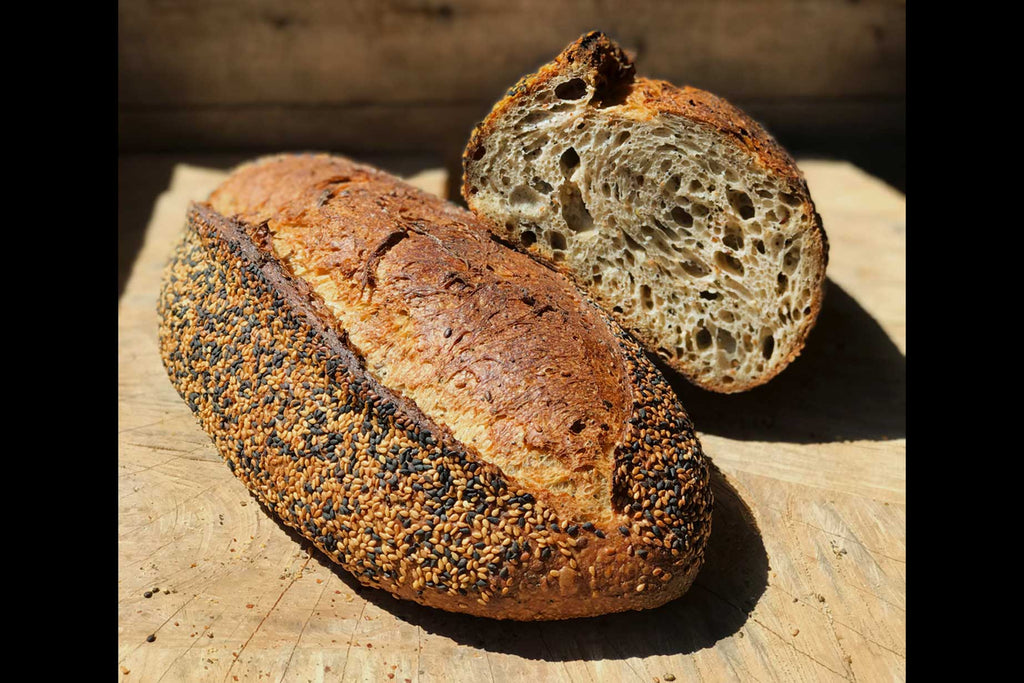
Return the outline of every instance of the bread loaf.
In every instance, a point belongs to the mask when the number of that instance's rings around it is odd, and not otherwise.
[[[499,235],[550,261],[573,278],[623,326],[695,384],[714,391],[736,392],[760,385],[776,375],[799,354],[820,310],[827,257],[827,240],[804,180],[792,159],[759,124],[727,102],[701,90],[638,77],[628,56],[605,35],[595,32],[578,39],[549,64],[518,82],[475,130],[464,154],[463,194],[471,210],[494,222]]]
[[[298,155],[261,160],[236,170],[204,203],[191,206],[186,234],[166,272],[159,306],[161,351],[169,377],[234,472],[263,504],[362,582],[424,605],[490,617],[523,620],[568,618],[658,606],[687,590],[703,561],[712,505],[706,462],[690,421],[670,388],[635,342],[561,275],[495,240],[475,216],[366,166],[337,157]]]

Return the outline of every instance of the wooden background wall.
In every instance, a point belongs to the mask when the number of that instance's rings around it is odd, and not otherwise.
[[[518,77],[550,59],[574,38],[590,29],[602,29],[634,53],[641,74],[705,88],[728,98],[762,121],[785,145],[803,150],[902,138],[905,127],[906,8],[903,0],[315,0],[286,2],[267,0],[119,0],[119,143],[121,152],[318,149],[365,155],[418,153],[446,158],[460,150],[474,124]]]

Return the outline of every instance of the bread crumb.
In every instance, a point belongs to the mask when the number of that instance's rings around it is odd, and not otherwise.
[[[794,628],[791,632],[792,636],[796,637],[799,633],[799,629],[798,628]]]

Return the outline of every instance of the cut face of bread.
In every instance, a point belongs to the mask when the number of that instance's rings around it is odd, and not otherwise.
[[[471,209],[492,221],[499,235],[556,264],[657,354],[697,385],[720,392],[742,391],[768,381],[797,356],[820,308],[827,252],[826,238],[804,182],[793,161],[758,124],[726,102],[705,92],[635,77],[627,56],[602,34],[588,34],[566,49],[555,61],[520,82],[475,131],[465,153],[463,193]]]

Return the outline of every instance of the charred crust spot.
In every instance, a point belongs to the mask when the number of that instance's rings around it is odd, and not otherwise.
[[[391,233],[376,246],[368,259],[364,269],[363,280],[363,286],[373,288],[376,286],[375,275],[376,268],[382,258],[396,245],[409,236],[408,231],[404,230],[399,230]]]

